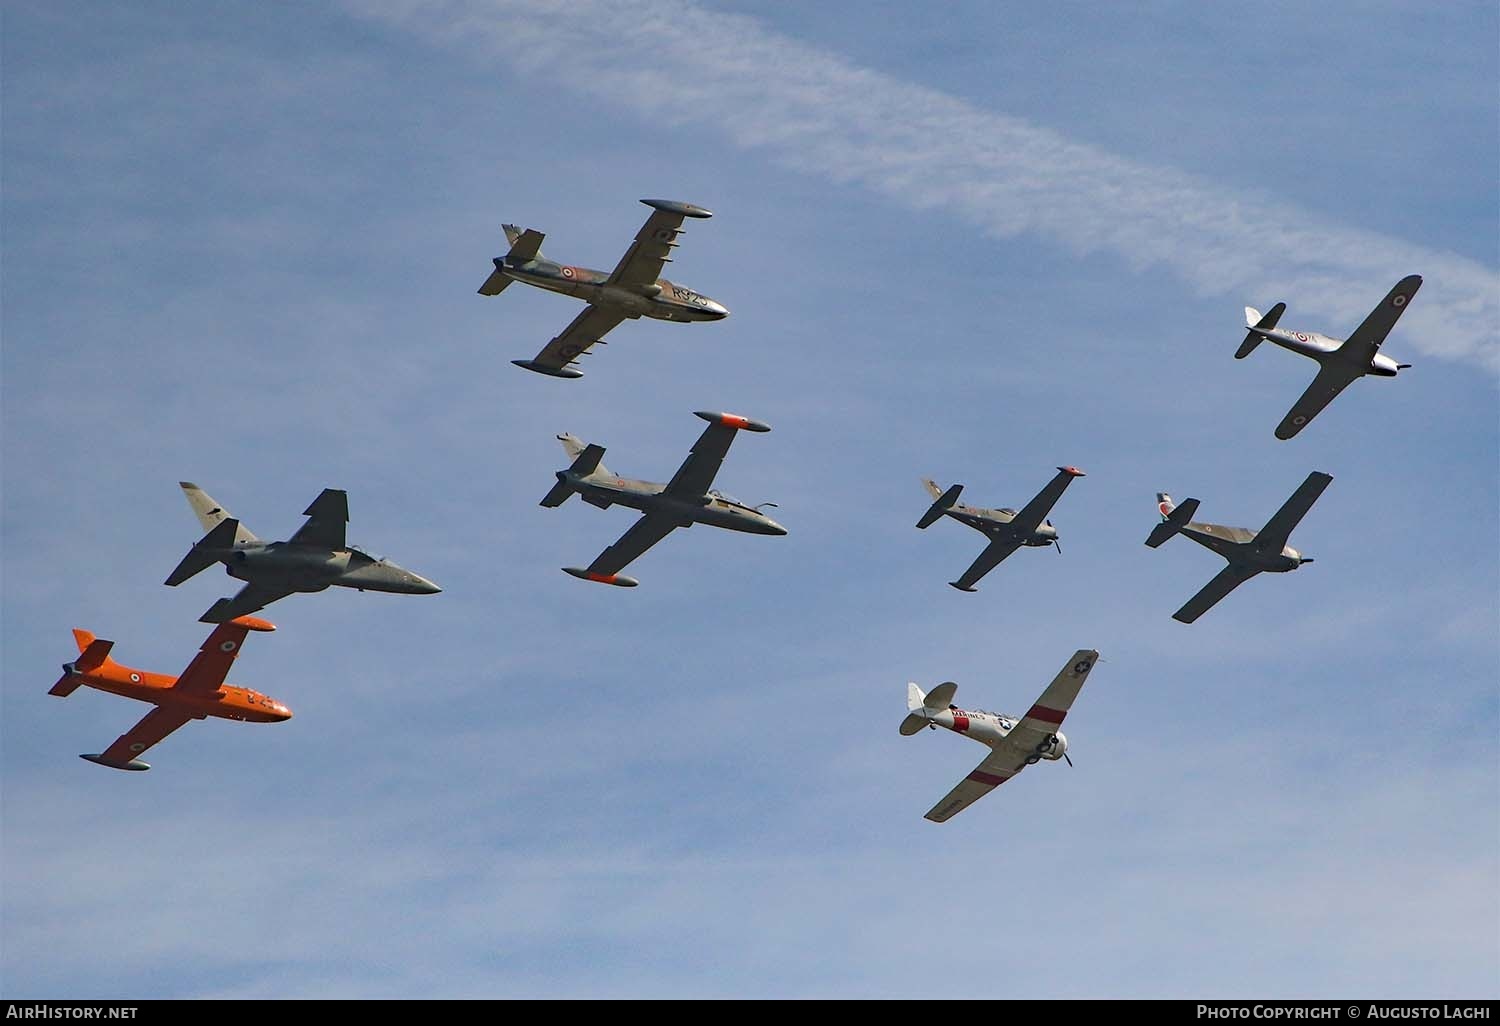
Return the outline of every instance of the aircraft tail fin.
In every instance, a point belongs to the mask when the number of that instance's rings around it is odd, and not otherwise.
[[[597,473],[606,476],[615,476],[602,462],[602,456],[605,451],[604,447],[584,443],[575,436],[565,433],[557,436],[569,457],[574,460],[574,464],[570,469],[582,475]],[[579,460],[590,450],[598,450],[591,457],[589,463],[580,464]]]
[[[505,263],[522,264],[541,257],[540,245],[544,238],[544,234],[531,229],[522,230],[512,224],[504,224],[503,228],[509,245],[507,257],[494,259],[495,268],[478,290],[479,294],[487,296],[498,295],[514,280],[503,271]]]
[[[919,732],[927,723],[927,717],[923,714],[925,694],[915,682],[909,682],[907,703],[909,712],[900,725],[900,733],[904,736],[910,736]]]
[[[1152,531],[1145,543],[1149,547],[1158,547],[1175,535],[1190,522],[1199,505],[1199,500],[1192,498],[1187,499],[1180,505],[1175,504],[1168,493],[1158,493],[1158,508],[1162,516],[1162,521]]]
[[[219,554],[231,550],[238,539],[241,528],[238,520],[230,518],[221,521],[193,546],[164,582],[167,586],[175,586],[189,579],[218,561]]]
[[[606,448],[593,444],[585,446],[572,435],[559,435],[559,439],[563,442],[565,448],[574,459],[568,470],[557,474],[558,481],[541,501],[542,506],[551,508],[559,506],[575,492],[574,486],[568,481],[569,474],[585,477],[602,470],[605,474],[609,473],[603,466],[601,461]]]
[[[1249,355],[1263,339],[1262,331],[1274,328],[1287,307],[1284,302],[1279,302],[1263,315],[1253,307],[1245,307],[1246,326],[1249,330],[1235,355],[1235,359],[1242,359]]]
[[[80,654],[77,660],[64,666],[64,673],[49,690],[48,694],[60,697],[68,697],[82,684],[81,675],[92,671],[109,662],[109,655],[114,643],[110,641],[96,639],[91,632],[75,628],[73,632]]]
[[[210,532],[225,520],[233,519],[233,515],[192,481],[178,483],[204,532]],[[257,537],[236,520],[235,542],[257,541]]]
[[[937,484],[929,479],[924,479],[923,483],[935,500],[916,525],[918,529],[924,529],[930,526],[941,518],[945,512],[955,504],[963,488],[962,484],[955,484],[943,492],[939,492]]]

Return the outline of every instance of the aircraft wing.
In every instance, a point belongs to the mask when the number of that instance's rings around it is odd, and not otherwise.
[[[997,748],[966,777],[925,814],[924,818],[934,822],[944,822],[987,794],[996,787],[1018,773],[1025,767],[1025,758],[1006,748]]]
[[[678,524],[675,519],[658,515],[647,515],[642,517],[615,543],[604,550],[588,568],[588,573],[609,576],[617,573],[668,535]]]
[[[1078,650],[1059,672],[1030,709],[1005,737],[999,747],[1009,747],[1018,753],[1023,759],[1036,751],[1037,746],[1049,740],[1061,725],[1099,656],[1097,650]]]
[[[534,360],[527,362],[531,369],[541,368],[543,373],[564,371],[591,347],[602,340],[603,336],[616,327],[625,319],[626,315],[615,310],[588,305],[560,334],[547,343]],[[577,372],[570,371],[566,376],[576,376]]]
[[[1388,294],[1349,337],[1341,348],[1352,347],[1351,352],[1360,354],[1367,360],[1373,357],[1421,285],[1423,279],[1418,275],[1409,275],[1396,284]]]
[[[220,624],[259,610],[272,603],[293,593],[292,589],[271,588],[251,583],[245,586],[232,598],[221,598],[199,618],[201,622]]]
[[[1192,623],[1237,587],[1260,572],[1259,571],[1230,564],[1217,575],[1174,614],[1172,618],[1184,623]]]
[[[1082,472],[1073,467],[1060,467],[1054,478],[1029,502],[1018,512],[1010,523],[1011,529],[1028,534],[1035,531],[1041,524],[1067,487],[1075,477],[1083,476]]]
[[[1322,472],[1313,471],[1255,536],[1255,548],[1264,552],[1280,552],[1287,544],[1291,532],[1309,510],[1332,480],[1332,476]]]
[[[289,539],[290,543],[323,546],[335,551],[346,547],[345,535],[348,518],[347,494],[345,490],[325,488],[303,513],[310,519]]]
[[[190,721],[193,717],[168,708],[156,707],[128,731],[122,735],[103,753],[90,759],[115,768],[136,769],[149,768],[143,763],[131,765],[138,756]]]
[[[198,652],[170,690],[188,693],[210,694],[219,691],[250,629],[240,624],[224,622],[217,625],[203,643]]]
[[[665,494],[685,496],[703,496],[710,489],[734,438],[739,429],[721,422],[713,422],[703,432],[690,450],[690,454],[665,488]]]
[[[1334,399],[1348,385],[1362,375],[1363,371],[1352,364],[1331,360],[1323,365],[1308,388],[1297,401],[1275,430],[1275,437],[1285,440],[1293,437]]]
[[[671,250],[677,246],[676,240],[685,215],[682,211],[656,208],[637,234],[634,241],[610,275],[609,284],[629,286],[648,285],[655,283],[660,276],[665,263],[669,262]]]
[[[997,565],[1017,550],[1023,543],[1024,535],[1014,534],[995,539],[984,549],[971,565],[956,582],[951,582],[955,588],[966,591],[973,591],[976,583]]]

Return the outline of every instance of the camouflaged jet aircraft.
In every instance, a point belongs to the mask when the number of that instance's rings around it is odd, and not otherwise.
[[[1330,474],[1314,471],[1259,531],[1191,521],[1200,501],[1192,497],[1177,506],[1166,492],[1156,494],[1162,521],[1152,531],[1144,544],[1155,549],[1179,532],[1227,559],[1228,565],[1172,616],[1180,622],[1191,623],[1240,585],[1261,572],[1289,572],[1314,561],[1287,544],[1290,534],[1332,480]]]
[[[924,727],[935,729],[940,726],[988,745],[993,751],[923,817],[934,822],[944,822],[990,792],[994,788],[1040,760],[1065,759],[1071,767],[1066,737],[1058,730],[1100,654],[1094,650],[1078,650],[1023,717],[1018,718],[981,710],[964,710],[951,703],[957,684],[945,681],[926,694],[916,683],[908,683],[908,713],[898,728],[902,736],[916,735]]]
[[[643,199],[654,211],[637,234],[635,240],[611,273],[552,262],[540,253],[544,233],[503,225],[511,248],[505,256],[493,259],[495,269],[479,289],[480,295],[496,296],[514,280],[585,300],[588,305],[563,332],[548,343],[535,359],[511,361],[526,369],[561,378],[580,378],[583,373],[572,365],[596,343],[604,344],[603,336],[626,319],[645,317],[680,322],[722,320],[729,312],[722,304],[689,288],[658,277],[682,233],[683,218],[709,218],[713,213],[701,207],[676,201]]]
[[[1294,332],[1276,327],[1287,304],[1279,302],[1263,315],[1255,308],[1245,307],[1247,335],[1235,354],[1237,360],[1249,355],[1263,339],[1320,362],[1320,369],[1313,381],[1275,430],[1275,437],[1285,440],[1292,438],[1354,380],[1367,374],[1394,378],[1400,370],[1410,367],[1378,352],[1379,348],[1423,282],[1419,275],[1402,278],[1346,341],[1314,333]]]
[[[944,491],[932,480],[923,478],[923,483],[935,501],[915,526],[924,530],[945,515],[978,530],[990,538],[990,543],[957,581],[949,582],[952,587],[968,592],[976,591],[975,584],[992,569],[1022,546],[1034,547],[1057,546],[1059,553],[1058,534],[1046,516],[1073,478],[1085,476],[1081,470],[1070,466],[1058,468],[1058,474],[1019,512],[1011,508],[987,509],[957,504],[963,486],[957,484]]]
[[[605,448],[591,443],[586,446],[570,433],[557,436],[574,463],[567,469],[556,473],[557,482],[539,504],[549,508],[559,506],[575,493],[591,504],[606,509],[614,503],[628,506],[645,514],[618,541],[604,550],[588,568],[564,567],[565,572],[581,579],[624,587],[637,587],[638,581],[619,572],[677,527],[691,527],[694,523],[765,535],[786,536],[787,530],[760,511],[772,502],[753,507],[710,487],[738,430],[766,433],[771,428],[763,422],[726,413],[698,412],[694,415],[711,423],[693,446],[690,455],[667,485],[618,477],[601,463]]]
[[[199,618],[204,623],[223,623],[249,613],[296,592],[316,592],[335,586],[364,590],[412,594],[433,594],[442,591],[434,583],[391,562],[367,554],[345,542],[345,526],[348,520],[347,494],[343,490],[325,489],[303,513],[310,518],[287,542],[264,542],[255,536],[193,482],[179,482],[190,505],[206,532],[163,583],[176,586],[217,562],[223,563],[229,576],[248,582],[233,598],[221,598]]]
[[[101,753],[80,755],[87,761],[119,770],[144,771],[151,767],[137,757],[191,720],[212,717],[248,722],[283,722],[293,715],[284,704],[253,690],[225,684],[225,679],[249,631],[275,631],[268,621],[246,616],[216,626],[182,674],[176,677],[138,670],[115,662],[109,655],[114,643],[77,628],[73,631],[80,655],[76,661],[63,664],[63,674],[47,694],[68,698],[80,685],[153,704],[155,708]]]

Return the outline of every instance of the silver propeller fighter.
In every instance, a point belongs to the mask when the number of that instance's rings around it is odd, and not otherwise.
[[[653,211],[613,271],[607,272],[549,261],[539,250],[545,235],[532,229],[523,231],[509,224],[503,226],[511,247],[505,256],[493,258],[494,270],[478,290],[480,295],[496,296],[514,280],[584,300],[588,305],[561,334],[551,340],[534,359],[511,361],[523,368],[556,377],[577,378],[583,375],[574,365],[595,344],[604,344],[603,336],[625,320],[642,317],[679,322],[722,320],[729,312],[722,304],[692,289],[659,277],[681,235],[683,218],[709,219],[713,213],[696,205],[668,200],[642,199]]]
[[[1258,532],[1243,528],[1191,521],[1199,505],[1199,499],[1190,498],[1177,506],[1166,492],[1156,494],[1162,521],[1152,531],[1144,544],[1155,549],[1179,532],[1225,558],[1228,565],[1172,616],[1180,622],[1191,623],[1244,582],[1263,572],[1289,572],[1314,561],[1288,545],[1289,535],[1333,479],[1329,474],[1314,471]]]
[[[263,542],[193,482],[179,482],[188,501],[206,532],[164,582],[171,587],[182,583],[217,562],[222,563],[230,576],[248,583],[232,598],[221,598],[199,618],[206,623],[226,623],[296,592],[319,592],[331,586],[405,594],[433,594],[442,591],[434,582],[384,559],[371,556],[346,543],[345,534],[348,512],[346,491],[326,488],[303,513],[310,518],[288,541]]]
[[[1314,333],[1287,330],[1276,327],[1287,305],[1279,301],[1264,315],[1254,308],[1245,307],[1247,335],[1235,354],[1235,359],[1244,359],[1264,340],[1316,360],[1320,368],[1312,383],[1275,429],[1275,437],[1285,440],[1294,437],[1348,385],[1363,376],[1395,377],[1400,370],[1410,367],[1378,352],[1381,345],[1422,284],[1421,276],[1411,275],[1400,280],[1346,341]]]
[[[763,422],[727,413],[698,412],[694,415],[710,423],[693,446],[690,455],[668,484],[662,484],[619,477],[601,463],[605,447],[584,443],[570,434],[557,435],[573,462],[568,469],[556,472],[557,482],[539,504],[547,508],[560,506],[573,494],[602,509],[618,503],[645,514],[614,544],[605,549],[587,568],[565,567],[564,571],[578,578],[623,587],[634,587],[640,582],[619,572],[676,528],[701,524],[756,534],[782,536],[788,531],[760,510],[776,503],[764,503],[753,507],[710,487],[738,430],[766,433],[771,428]]]

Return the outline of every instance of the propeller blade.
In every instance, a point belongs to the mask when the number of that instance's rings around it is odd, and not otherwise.
[[[1073,765],[1069,756],[1064,752],[1064,758],[1069,766],[1072,767]]]
[[[1054,538],[1053,543],[1057,550],[1060,556],[1061,552],[1060,545],[1060,540]]]

